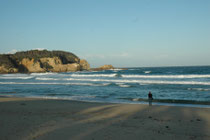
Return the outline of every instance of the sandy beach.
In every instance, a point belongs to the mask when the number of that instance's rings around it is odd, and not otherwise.
[[[0,139],[3,140],[60,140],[132,140],[178,140],[210,140],[210,108],[177,107],[173,106],[154,106],[131,104],[117,104],[97,103],[61,100],[38,99],[24,98],[16,98],[0,97]]]

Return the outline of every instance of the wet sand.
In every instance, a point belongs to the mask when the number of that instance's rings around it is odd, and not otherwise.
[[[210,108],[177,107],[173,106],[151,106],[145,105],[119,104],[97,103],[62,100],[36,99],[24,98],[16,98],[0,97],[0,139],[3,140],[78,140],[138,140],[184,140],[210,140]]]

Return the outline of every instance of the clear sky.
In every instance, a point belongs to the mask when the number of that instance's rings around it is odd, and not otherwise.
[[[4,53],[42,48],[49,50],[62,50],[72,52],[80,57],[88,60],[92,67],[96,67],[105,64],[111,64],[117,67],[131,67],[156,66],[210,65],[210,0],[0,0],[0,53]]]

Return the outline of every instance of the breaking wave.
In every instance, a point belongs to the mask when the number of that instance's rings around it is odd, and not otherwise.
[[[192,104],[188,100],[196,101],[195,104],[199,104],[199,101],[206,101],[209,105],[210,97],[210,66],[206,67],[191,67],[147,68],[131,68],[120,70],[122,69],[115,69],[104,71],[85,71],[73,72],[55,73],[51,72],[45,73],[32,73],[24,74],[20,73],[12,74],[0,74],[0,87],[1,91],[0,96],[7,96],[9,95],[14,96],[35,97],[40,96],[44,98],[81,100],[92,101],[131,103],[139,103],[147,101],[147,95],[150,90],[154,95],[154,103],[187,103]],[[89,94],[93,97],[88,97]],[[200,104],[207,104],[203,102]]]
[[[97,83],[99,84],[91,83],[58,83],[44,82],[38,82],[40,83],[36,82],[0,82],[0,84],[5,85],[9,84],[14,85],[12,84],[17,85],[71,85],[86,86],[107,86],[111,84],[109,83],[99,83],[101,84]]]
[[[87,75],[83,74],[72,74],[71,77],[114,77],[117,75],[115,74],[91,74]]]
[[[205,82],[189,81],[169,81],[153,80],[119,80],[111,79],[113,80],[105,79],[80,79],[68,78],[64,80],[75,81],[85,81],[100,82],[98,81],[102,82],[106,82],[121,83],[132,83],[147,84],[176,84],[180,85],[178,84],[189,85],[210,85],[210,82]]]
[[[15,77],[11,76],[2,76],[4,77],[0,77],[0,79],[22,79],[26,80],[27,79],[31,79],[35,77],[32,76],[24,76],[20,77],[22,76],[18,77],[20,76]]]
[[[131,85],[118,85],[121,87],[125,87],[126,88],[131,87]]]
[[[58,80],[60,79],[52,78],[42,78],[38,77],[34,79],[39,80]]]
[[[38,76],[46,75],[59,74],[57,73],[47,72],[45,73],[32,73],[29,75]]]
[[[192,78],[210,78],[210,75],[122,75],[122,77],[127,78],[172,78],[176,79],[177,77],[177,79]]]
[[[112,74],[74,74],[64,75],[62,76],[78,77],[105,77],[110,78],[114,77],[131,78],[155,78],[153,79],[157,78],[172,79],[184,79],[201,78],[210,78],[210,75],[134,75],[114,73]],[[44,73],[40,73],[42,74],[32,75],[35,76],[42,76],[46,74]],[[20,76],[19,78],[25,78],[24,76]],[[33,78],[32,76],[28,76],[28,78]],[[9,79],[9,76],[7,76],[5,77]],[[52,74],[54,73],[50,73],[48,74]],[[48,75],[47,73],[46,75]],[[1,76],[0,78],[2,78]],[[14,77],[15,79],[15,76]]]
[[[151,71],[144,71],[145,74],[147,74],[151,73]]]
[[[198,88],[188,88],[188,90],[192,90],[201,91],[210,91],[210,89]]]

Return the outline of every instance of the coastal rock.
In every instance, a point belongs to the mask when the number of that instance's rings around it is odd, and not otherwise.
[[[10,69],[3,67],[5,66],[0,66],[0,73],[17,73],[18,71],[18,69],[14,68],[8,68]]]
[[[43,72],[66,72],[68,71],[73,72],[83,70],[87,70],[91,69],[89,63],[85,60],[81,60],[75,55],[73,53],[61,51],[49,51],[45,50],[41,51],[37,50],[32,50],[30,51],[22,52],[18,52],[14,54],[0,54],[0,73],[18,73],[16,72],[22,73]]]
[[[80,71],[80,64],[77,63],[65,64],[62,63],[61,59],[58,58],[58,57],[55,57],[51,58],[41,58],[40,60],[43,68],[45,68],[45,71],[58,72],[63,72],[72,71],[70,72]]]
[[[40,62],[36,61],[33,60],[35,59],[31,59],[31,60],[27,58],[25,58],[21,60],[19,64],[20,65],[25,68],[24,70],[20,70],[20,72],[28,71],[29,72],[44,72],[45,71],[42,67],[41,69]]]
[[[90,64],[85,60],[84,59],[80,60],[81,71],[82,70],[90,70]]]
[[[90,70],[96,71],[98,71],[107,70],[113,69],[115,68],[111,65],[104,65],[98,68],[94,68]]]
[[[15,67],[17,67],[15,63],[10,59],[9,55],[0,55],[0,73],[9,73],[18,72],[18,69]]]
[[[104,65],[98,68],[105,70],[113,69],[115,68],[111,65]]]

